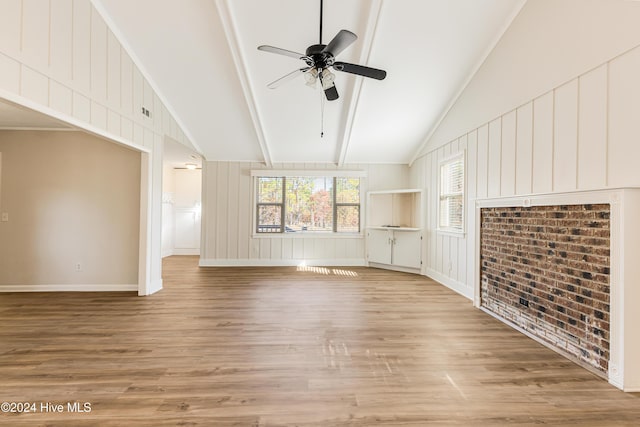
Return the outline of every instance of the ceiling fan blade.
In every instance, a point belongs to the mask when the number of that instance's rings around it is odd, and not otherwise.
[[[357,36],[353,33],[347,30],[343,29],[335,36],[323,50],[323,52],[327,52],[332,54],[335,57],[350,45],[357,40]]]
[[[373,68],[355,64],[340,62],[335,62],[333,66],[335,70],[345,72],[379,80],[385,79],[387,73],[383,70]]]
[[[326,98],[329,101],[333,101],[338,99],[339,95],[335,85],[332,86],[324,90]]]
[[[300,53],[280,48],[267,45],[261,45],[256,49],[263,51],[282,55],[291,57],[297,59],[301,59],[305,58],[305,55]]]
[[[304,73],[311,69],[309,68],[311,67],[305,67],[307,68],[303,68],[295,70],[276,80],[268,84],[267,87],[271,89],[274,89],[289,81],[294,79],[295,78],[299,75]]]

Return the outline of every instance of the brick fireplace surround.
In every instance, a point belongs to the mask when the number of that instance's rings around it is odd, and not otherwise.
[[[640,392],[640,240],[640,181],[637,187],[541,194],[476,200],[467,231],[473,238],[469,240],[475,255],[471,260],[469,268],[477,273],[468,277],[468,285],[473,295],[474,306],[602,376],[612,385],[629,392]]]
[[[517,326],[574,360],[596,371],[606,378],[610,353],[610,204],[582,204],[526,207],[507,207],[485,208],[481,210],[481,246],[480,250],[481,284],[481,306],[508,322]]]

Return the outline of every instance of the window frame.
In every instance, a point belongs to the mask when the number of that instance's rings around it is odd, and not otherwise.
[[[444,159],[439,162],[437,189],[438,193],[437,218],[437,232],[440,234],[446,234],[458,237],[463,237],[466,232],[466,216],[467,204],[465,199],[467,194],[467,178],[466,151],[464,150]],[[462,190],[458,193],[451,193],[443,194],[443,167],[459,161],[462,163]],[[459,228],[455,227],[442,227],[442,220],[441,204],[443,200],[448,200],[460,197],[462,206],[461,213],[461,225]]]
[[[285,224],[285,205],[286,183],[286,177],[265,177],[268,178],[277,178],[282,179],[282,198],[280,203],[276,202],[262,202],[262,203],[258,201],[258,187],[257,182],[262,177],[256,177],[254,181],[256,189],[255,206],[254,214],[255,216],[255,225],[254,234],[275,234],[284,232]],[[260,226],[259,221],[259,208],[262,206],[280,206],[280,230],[272,232],[260,232],[259,230]]]
[[[252,170],[251,174],[253,191],[252,196],[252,230],[252,238],[284,237],[299,238],[321,237],[344,238],[363,237],[363,225],[364,187],[366,175],[363,171],[289,171]],[[328,178],[332,179],[333,188],[332,195],[332,231],[306,231],[286,232],[286,184],[287,178],[295,178],[302,177]],[[258,179],[268,177],[283,179],[283,190],[282,203],[258,203],[259,190]],[[265,205],[281,206],[281,213],[282,217],[280,229],[276,232],[259,232],[259,217],[258,212],[259,206],[267,206]],[[337,178],[358,178],[360,181],[358,194],[360,203],[337,203]],[[358,231],[337,231],[337,215],[338,207],[346,207],[353,206],[358,207]]]

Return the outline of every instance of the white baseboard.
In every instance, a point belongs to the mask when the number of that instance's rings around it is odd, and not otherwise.
[[[173,253],[173,249],[169,250],[163,250],[161,253],[161,257],[164,258],[170,256],[171,256],[175,253]]]
[[[138,291],[138,284],[72,284],[49,284],[27,285],[0,285],[0,292],[121,292]]]
[[[373,268],[377,268],[395,271],[416,274],[420,274],[420,270],[419,268],[415,268],[396,266],[388,264],[383,264],[371,262],[370,263],[369,261],[368,266]]]
[[[468,288],[465,284],[452,279],[426,266],[425,271],[426,276],[427,276],[449,288],[463,296],[473,301],[473,290]]]
[[[200,249],[198,248],[187,248],[189,249],[174,248],[172,253],[170,254],[173,255],[183,256],[186,255],[200,255]]]
[[[159,291],[163,288],[163,280],[161,279],[155,279],[157,280],[152,280],[150,283],[150,287],[148,291],[145,295],[150,295],[155,293]]]
[[[309,260],[295,259],[201,259],[199,263],[200,267],[264,267],[287,266],[324,266],[347,267],[362,267],[367,265],[365,259],[313,259]]]

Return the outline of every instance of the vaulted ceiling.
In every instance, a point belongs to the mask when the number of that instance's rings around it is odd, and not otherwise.
[[[187,134],[207,160],[234,160],[274,163],[324,162],[331,163],[409,163],[524,4],[525,0],[324,0],[323,43],[327,44],[340,29],[347,29],[358,35],[358,40],[339,55],[338,60],[384,69],[388,74],[386,80],[378,81],[336,71],[335,83],[340,95],[338,101],[322,102],[322,90],[308,88],[302,75],[276,89],[268,89],[267,84],[305,64],[299,59],[257,51],[257,46],[265,44],[304,53],[307,47],[319,41],[320,0],[92,0],[181,124]]]

